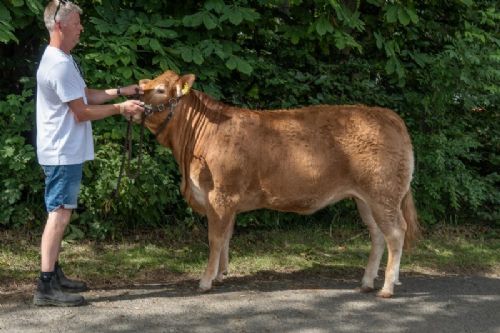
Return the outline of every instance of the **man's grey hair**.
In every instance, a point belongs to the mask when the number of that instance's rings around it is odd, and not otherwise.
[[[53,29],[56,21],[59,22],[65,21],[69,14],[73,12],[78,12],[76,13],[82,14],[83,12],[81,8],[73,2],[66,0],[52,0],[46,7],[44,13],[44,22],[47,29],[50,33]],[[54,16],[56,13],[56,10],[58,15]],[[57,10],[59,5],[59,10]]]

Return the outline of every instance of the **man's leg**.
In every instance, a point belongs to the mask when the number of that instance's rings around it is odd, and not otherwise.
[[[70,220],[72,211],[73,210],[61,208],[49,213],[46,225],[42,236],[41,247],[41,272],[53,272],[55,267],[55,263],[58,259],[58,257],[64,232]]]
[[[62,271],[56,267],[64,232],[71,218],[72,209],[76,208],[82,173],[82,164],[71,165],[42,166],[45,174],[45,200],[47,211],[49,212],[47,222],[44,229],[41,242],[41,271],[33,301],[35,305],[76,306],[84,303],[83,296],[64,293],[61,286],[61,277]]]
[[[61,208],[49,213],[48,219],[42,236],[41,247],[41,274],[39,279],[34,297],[34,304],[40,306],[50,305],[59,306],[76,306],[84,303],[84,298],[79,295],[68,294],[63,292],[55,272],[55,263],[58,257],[61,243],[65,229],[70,220],[72,210]]]
[[[83,282],[69,279],[65,275],[60,265],[58,265],[58,259],[61,247],[61,244],[65,229],[69,223],[71,216],[72,210],[61,208],[50,213],[42,236],[41,249],[41,272],[55,272],[60,286],[63,291],[76,292],[80,292],[88,290],[87,285]]]

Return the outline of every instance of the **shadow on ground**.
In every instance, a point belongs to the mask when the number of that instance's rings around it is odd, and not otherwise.
[[[97,332],[264,332],[440,332],[498,332],[500,328],[498,313],[500,306],[500,279],[475,276],[430,275],[407,273],[401,275],[402,286],[397,286],[395,297],[388,300],[376,298],[374,294],[361,294],[355,290],[364,271],[357,268],[348,268],[341,270],[320,266],[309,269],[284,273],[264,271],[242,277],[228,277],[224,282],[215,284],[210,292],[200,294],[197,290],[198,280],[189,277],[177,276],[175,282],[133,281],[127,286],[102,285],[84,294],[88,301],[87,306],[76,308],[37,308],[31,305],[31,290],[0,300],[0,331],[17,332],[41,332],[41,327],[46,331]]]

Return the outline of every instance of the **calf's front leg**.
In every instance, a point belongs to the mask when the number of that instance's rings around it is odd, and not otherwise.
[[[207,267],[201,278],[199,286],[200,291],[205,292],[211,289],[213,280],[217,277],[217,279],[222,278],[222,276],[227,270],[228,260],[229,242],[234,224],[234,214],[223,214],[221,219],[219,214],[212,213],[207,215],[208,219],[209,256]]]

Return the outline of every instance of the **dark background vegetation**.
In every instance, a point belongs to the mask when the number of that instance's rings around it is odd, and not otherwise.
[[[135,83],[142,78],[151,78],[168,69],[197,75],[196,88],[228,103],[253,108],[286,108],[314,104],[345,104],[358,103],[384,106],[395,110],[407,123],[414,143],[416,165],[413,189],[423,225],[476,223],[499,227],[499,123],[498,114],[500,67],[499,37],[500,17],[497,1],[449,0],[422,1],[348,0],[210,1],[120,0],[80,0],[85,30],[80,43],[73,53],[83,69],[88,86],[106,88]],[[46,1],[26,0],[0,0],[0,228],[32,230],[46,222],[43,198],[43,175],[37,163],[34,146],[35,74],[39,59],[48,41],[48,34],[43,24],[43,11]],[[71,226],[69,237],[89,237],[99,239],[116,236],[131,230],[166,227],[174,223],[195,224],[201,221],[184,203],[178,191],[179,174],[170,152],[148,135],[141,176],[137,180],[125,179],[119,201],[110,196],[117,181],[126,122],[121,117],[93,122],[96,145],[96,160],[86,164],[79,209]],[[309,217],[266,211],[247,213],[239,217],[238,225],[268,227],[309,222],[328,223],[353,223],[356,215],[353,203],[347,200]]]

